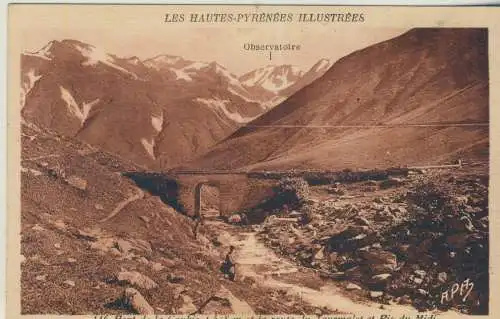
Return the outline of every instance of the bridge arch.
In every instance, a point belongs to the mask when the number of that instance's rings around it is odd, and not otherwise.
[[[195,203],[194,208],[194,215],[200,217],[201,217],[201,208],[202,194],[202,190],[203,186],[209,186],[217,188],[217,189],[219,193],[219,198],[217,207],[219,215],[222,215],[221,210],[221,201],[220,196],[221,192],[220,183],[219,181],[208,180],[208,181],[205,180],[200,182],[195,185],[194,198]]]
[[[182,209],[181,211],[187,215],[192,217],[200,215],[203,192],[202,187],[205,185],[215,186],[219,192],[219,200],[218,207],[220,216],[228,216],[234,213],[256,205],[269,195],[269,192],[276,183],[276,179],[266,179],[262,180],[258,178],[250,177],[245,173],[195,172],[178,172],[171,174],[171,178],[175,179],[178,186],[178,200]]]

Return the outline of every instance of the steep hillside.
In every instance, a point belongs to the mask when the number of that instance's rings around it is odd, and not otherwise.
[[[22,126],[21,191],[21,299],[22,314],[111,314],[146,313],[150,314],[237,313],[245,306],[259,313],[310,312],[315,310],[291,295],[279,300],[273,299],[276,291],[254,285],[243,277],[234,282],[224,279],[218,271],[222,255],[228,249],[224,243],[219,249],[212,244],[218,237],[202,229],[195,238],[193,234],[194,222],[165,204],[158,198],[139,188],[122,173],[139,169],[133,164],[86,144],[39,127],[25,121]],[[128,294],[135,289],[149,306],[138,309],[137,298]]]
[[[477,160],[488,160],[488,66],[487,29],[414,29],[400,36],[353,53],[339,60],[320,78],[262,116],[240,129],[189,166],[209,168],[228,168],[245,167],[249,169],[315,168],[326,169],[384,167],[398,165],[420,165],[446,162],[462,158]]]

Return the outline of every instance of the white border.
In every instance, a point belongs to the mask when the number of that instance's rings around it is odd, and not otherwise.
[[[6,238],[6,188],[7,164],[6,160],[7,122],[6,116],[7,96],[7,45],[8,3],[47,3],[51,4],[62,3],[61,1],[51,0],[35,0],[27,1],[19,0],[17,1],[2,2],[0,9],[0,21],[4,21],[0,26],[0,68],[1,72],[0,81],[0,318],[6,318],[6,307],[5,290],[6,278],[5,274],[6,258],[6,249],[7,245]],[[423,6],[438,6],[485,5],[500,5],[500,0],[408,0],[404,1],[392,0],[353,0],[349,1],[335,0],[316,0],[312,2],[305,0],[241,0],[225,1],[203,0],[178,1],[172,0],[151,0],[147,1],[127,0],[72,0],[65,3],[86,4],[169,4],[244,4],[307,5],[372,5]]]
[[[0,21],[4,21],[0,26],[0,68],[1,72],[0,79],[0,318],[5,318],[6,314],[6,300],[5,296],[6,284],[6,249],[7,245],[6,236],[7,212],[6,201],[6,178],[7,174],[6,169],[7,163],[6,159],[7,143],[7,127],[6,123],[7,113],[7,56],[7,4],[0,6]]]
[[[500,5],[500,0],[407,0],[403,1],[399,0],[387,0],[383,1],[379,0],[316,0],[312,1],[302,0],[227,0],[153,0],[146,1],[130,0],[72,0],[68,1],[46,0],[15,0],[8,3],[31,3],[58,4],[62,3],[79,4],[185,4],[242,4],[250,5],[254,4],[275,5],[331,5],[354,6],[364,5],[365,6],[383,6],[387,5],[406,6],[460,6],[471,5],[475,6],[496,5]]]

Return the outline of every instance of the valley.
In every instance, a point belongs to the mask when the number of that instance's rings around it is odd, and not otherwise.
[[[351,53],[335,62],[324,58],[305,71],[290,64],[268,65],[237,76],[217,62],[193,61],[164,53],[149,59],[119,57],[77,40],[52,41],[39,51],[22,53],[20,186],[21,190],[21,306],[23,314],[219,314],[378,315],[439,314],[439,318],[466,317],[489,313],[489,182],[489,88],[486,29],[419,29]],[[222,273],[220,267],[230,248],[234,246],[235,281]]]

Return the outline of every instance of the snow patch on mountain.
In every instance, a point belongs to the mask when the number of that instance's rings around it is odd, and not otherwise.
[[[37,82],[41,79],[42,75],[36,75],[36,71],[32,67],[25,75],[25,79],[26,77],[27,81],[23,81],[21,91],[21,107],[25,107],[24,106],[26,102],[26,97],[33,88]]]
[[[151,119],[151,123],[154,129],[158,132],[159,132],[162,130],[163,122],[163,113],[158,116],[152,115]]]
[[[235,86],[244,91],[246,91],[246,90],[236,76],[231,73],[226,69],[218,64],[216,64],[215,67],[215,72],[220,75],[228,79],[230,84]]]
[[[176,80],[184,80],[191,83],[192,79],[189,74],[184,71],[184,69],[179,69],[171,68],[170,70],[174,72],[176,76]]]
[[[261,103],[261,107],[267,110],[272,108],[280,104],[286,100],[288,98],[285,96],[276,96],[270,100]]]
[[[231,87],[229,87],[228,90],[229,92],[242,98],[244,101],[249,102],[258,103],[258,101],[251,99],[247,96],[244,96],[246,95],[240,93],[233,88]]]
[[[27,55],[41,58],[47,60],[52,60],[52,56],[51,49],[54,43],[54,41],[52,41],[48,43],[48,44],[38,51],[34,52],[30,52],[26,51],[22,53],[26,55]]]
[[[226,117],[235,122],[241,124],[250,122],[257,117],[242,117],[239,113],[235,112],[230,112],[225,105],[231,102],[228,100],[212,99],[196,98],[194,101],[205,105],[217,112],[217,111],[221,111]]]
[[[82,65],[87,66],[96,66],[99,62],[131,76],[135,79],[138,79],[138,76],[134,73],[127,70],[119,66],[114,63],[114,58],[105,52],[95,47],[89,45],[83,46],[75,45],[75,48],[79,50],[83,56],[87,58],[87,61],[83,62]]]
[[[66,105],[69,112],[80,120],[82,127],[89,116],[91,110],[101,99],[96,99],[90,102],[86,103],[84,102],[81,109],[70,92],[62,86],[59,86],[61,92],[61,96],[62,100],[66,102]]]
[[[279,75],[278,75],[273,78],[267,78],[261,85],[263,88],[276,94],[283,89],[289,86],[294,83],[288,81],[286,75],[282,74],[281,74]]]
[[[159,55],[152,58],[148,59],[143,62],[145,66],[146,66],[155,70],[158,71],[162,69],[166,69],[177,68],[177,69],[189,61],[185,61],[182,57],[177,56],[165,55]]]
[[[155,142],[154,138],[151,139],[151,142],[144,138],[143,137],[140,141],[146,151],[152,159],[156,159],[154,152]]]
[[[138,65],[141,62],[139,58],[134,56],[135,57],[132,57],[126,60],[130,63],[134,65]]]
[[[182,58],[178,56],[161,55],[154,59],[155,61],[160,62],[166,64],[174,64],[182,60]]]
[[[208,65],[208,63],[202,62],[194,62],[184,68],[186,70],[200,70],[207,67]]]
[[[322,59],[319,61],[313,66],[312,71],[313,72],[323,72],[331,66],[331,61],[330,61],[327,59]]]

